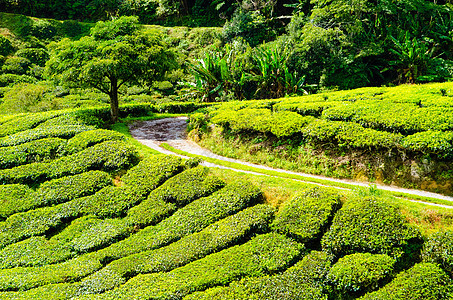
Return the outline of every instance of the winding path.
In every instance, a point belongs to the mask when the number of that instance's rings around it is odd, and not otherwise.
[[[175,155],[188,158],[160,147],[160,143],[166,143],[175,148],[193,154],[225,161],[232,162],[265,170],[272,170],[288,174],[299,175],[310,178],[315,178],[320,179],[357,186],[368,187],[370,183],[357,182],[349,180],[339,179],[289,171],[280,169],[274,169],[269,167],[246,162],[217,155],[193,142],[187,139],[186,129],[187,121],[187,117],[178,117],[147,121],[138,121],[130,125],[129,128],[132,136],[141,143],[161,153]],[[383,190],[397,192],[440,199],[452,202],[451,206],[412,200],[410,201],[425,203],[431,205],[448,208],[453,208],[453,198],[448,196],[438,194],[419,190],[415,190],[376,184],[377,188]],[[202,165],[233,170],[248,173],[259,175],[267,175],[258,172],[244,171],[215,164],[203,161]],[[307,183],[318,184],[311,182],[307,181]]]

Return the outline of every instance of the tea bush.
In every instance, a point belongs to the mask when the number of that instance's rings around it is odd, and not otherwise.
[[[424,248],[422,254],[423,261],[436,264],[443,268],[450,276],[453,275],[453,231],[441,231],[431,235],[424,244]]]
[[[0,125],[0,136],[2,137],[23,131],[29,129],[31,129],[48,120],[48,119],[55,118],[62,113],[56,112],[44,112],[46,113],[19,115],[19,116],[5,122]]]
[[[126,239],[111,245],[101,251],[106,259],[116,259],[142,251],[154,249],[164,246],[181,238],[186,235],[200,231],[218,220],[238,212],[260,200],[261,194],[260,190],[247,182],[237,182],[228,185],[209,196],[195,200],[177,211],[172,215],[156,225],[147,227]]]
[[[28,183],[28,184],[40,182],[50,179],[58,178],[63,176],[79,174],[94,169],[101,169],[105,171],[116,171],[127,168],[136,163],[138,159],[136,151],[133,147],[122,142],[116,141],[108,141],[88,148],[78,153],[60,158],[48,163],[34,163],[5,170],[0,170],[0,183],[4,184],[11,183]]]
[[[98,293],[113,288],[122,284],[130,277],[137,274],[160,272],[167,272],[210,254],[221,250],[232,245],[239,243],[253,233],[265,231],[270,220],[273,216],[273,209],[266,205],[263,204],[245,209],[242,211],[211,224],[200,232],[188,235],[177,241],[167,246],[154,250],[137,253],[118,260],[114,261],[102,269],[81,282],[81,290],[85,293]]]
[[[388,284],[379,290],[368,294],[360,298],[361,300],[384,299],[395,300],[406,299],[433,300],[450,299],[453,288],[451,280],[444,271],[435,265],[428,263],[420,263],[422,264],[417,264],[411,268],[398,274],[396,278]]]
[[[295,238],[301,242],[312,242],[317,239],[320,239],[325,230],[327,230],[328,222],[332,219],[334,214],[340,207],[340,196],[336,190],[325,188],[316,187],[305,190],[299,195],[286,202],[278,214],[273,224],[273,228],[278,232],[283,233]]]
[[[0,169],[5,169],[34,162],[36,162],[53,159],[57,156],[66,143],[66,141],[62,139],[58,138],[47,138],[33,141],[15,146],[7,147],[0,147]]]
[[[285,268],[299,255],[303,247],[287,238],[274,233],[259,235],[243,245],[234,246],[208,256],[166,273],[139,275],[133,278],[118,288],[99,295],[89,295],[80,297],[80,299],[120,299],[143,298],[165,299],[185,296],[191,292],[217,285],[226,284],[239,277],[246,276],[258,276],[276,272]]]
[[[399,259],[404,255],[411,256],[413,260],[417,255],[421,242],[421,238],[420,233],[406,222],[400,211],[400,209],[393,204],[371,197],[360,199],[350,199],[344,205],[336,214],[333,220],[330,228],[321,240],[322,248],[339,257],[357,252],[367,252],[379,254],[386,254]]]
[[[65,150],[68,154],[72,154],[78,152],[96,144],[107,141],[111,141],[113,140],[120,141],[124,141],[125,139],[124,135],[114,131],[109,130],[97,129],[98,130],[86,131],[82,132],[76,135],[72,138],[68,140]]]
[[[392,275],[395,260],[384,254],[356,253],[340,258],[332,267],[327,277],[328,280],[340,294],[351,294],[367,292],[378,289],[381,283],[390,278]]]

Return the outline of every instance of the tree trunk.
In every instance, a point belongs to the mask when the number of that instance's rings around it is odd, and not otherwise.
[[[112,123],[114,123],[118,122],[119,114],[118,92],[118,87],[117,80],[116,78],[112,78],[111,81],[111,87],[109,95],[110,99],[110,103]]]

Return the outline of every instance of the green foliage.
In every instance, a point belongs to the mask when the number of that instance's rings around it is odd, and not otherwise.
[[[329,230],[323,237],[321,243],[323,248],[338,257],[357,252],[367,252],[379,254],[386,254],[398,259],[403,259],[403,254],[414,259],[417,255],[421,242],[419,232],[407,224],[398,207],[392,204],[377,198],[370,197],[361,199],[350,199],[344,205],[336,214]]]
[[[44,67],[46,62],[49,58],[49,54],[48,53],[45,49],[39,48],[26,48],[18,50],[15,54],[16,56],[21,57],[28,59],[31,63],[39,66]]]
[[[257,83],[257,88],[254,97],[259,99],[278,98],[286,95],[287,94],[297,94],[306,92],[303,88],[305,81],[305,77],[296,71],[291,71],[288,66],[289,50],[287,45],[282,46],[277,44],[274,47],[265,45],[259,48],[256,48],[253,54],[253,58],[255,62],[255,66],[250,73],[244,76],[243,80],[249,80]]]
[[[54,138],[63,138],[65,139],[70,138],[82,132],[86,131],[90,131],[96,129],[91,126],[75,125],[69,125],[67,126],[58,126],[42,127],[26,130],[19,132],[6,136],[0,138],[0,146],[3,147],[14,146],[40,139],[56,137]],[[8,126],[0,128],[0,132],[3,129],[6,131],[15,131],[18,129],[12,128],[11,124],[4,124]],[[33,119],[31,116],[31,122]],[[36,122],[36,118],[34,121]]]
[[[391,282],[378,291],[370,293],[359,299],[367,300],[376,299],[402,300],[403,299],[432,300],[451,299],[449,296],[453,288],[450,278],[438,267],[429,263],[416,264],[416,265],[408,270],[401,273]]]
[[[273,209],[266,205],[258,205],[244,210],[226,218],[216,222],[197,233],[184,237],[178,241],[167,246],[154,250],[142,252],[116,260],[109,264],[104,268],[82,281],[81,285],[81,289],[85,293],[99,293],[120,285],[124,283],[126,279],[134,276],[138,274],[161,272],[167,272],[210,254],[220,251],[225,248],[238,243],[248,236],[253,232],[260,232],[266,229],[269,222],[273,215]]]
[[[44,206],[57,204],[69,201],[79,197],[87,196],[96,192],[104,187],[113,184],[108,174],[100,171],[90,171],[77,175],[64,177],[44,182],[35,192],[24,185],[12,184],[14,185],[4,185],[0,186],[0,192],[2,200],[0,207],[1,212],[0,217],[7,217],[13,214]]]
[[[205,167],[197,167],[185,171],[172,177],[161,186],[151,192],[147,199],[138,205],[130,209],[126,218],[127,222],[136,225],[148,225],[153,224],[160,220],[178,207],[184,206],[196,199],[207,196],[221,188],[226,184],[223,181],[215,177],[208,175],[209,170]]]
[[[431,235],[425,243],[423,248],[422,255],[423,261],[436,264],[443,268],[450,276],[453,274],[453,233],[450,231],[441,231]]]
[[[359,124],[351,122],[337,121],[317,120],[310,123],[302,130],[302,134],[314,143],[335,141],[340,146],[344,146],[352,148],[386,148],[391,149],[397,147],[403,136],[401,134],[397,134],[375,130],[369,128],[365,128]]]
[[[31,61],[26,58],[17,56],[11,56],[6,59],[3,64],[1,71],[4,73],[9,73],[19,75],[24,75],[29,69],[31,65]]]
[[[7,74],[0,74],[0,87],[13,86],[17,84],[24,83],[30,83],[28,84],[36,83],[36,79],[32,77],[27,75]]]
[[[0,181],[2,184],[11,183],[35,183],[46,180],[69,175],[73,175],[85,172],[94,169],[100,169],[111,172],[120,170],[129,167],[138,161],[136,150],[123,142],[113,141],[107,141],[88,148],[78,153],[57,159],[48,163],[34,163],[5,170],[0,170]]]
[[[149,83],[163,76],[174,64],[174,55],[156,32],[150,34],[140,33],[137,18],[131,17],[121,17],[115,20],[104,22],[97,22],[90,35],[75,41],[64,39],[59,42],[50,45],[51,50],[50,59],[46,65],[46,74],[48,78],[69,86],[95,88],[110,97],[112,122],[116,122],[119,116],[118,101],[118,89],[125,83]]]
[[[327,279],[335,288],[341,294],[350,294],[368,292],[378,289],[380,284],[385,280],[391,277],[395,260],[384,254],[356,253],[340,258],[338,262],[334,264],[328,274]]]
[[[72,138],[68,140],[65,150],[66,153],[71,154],[81,151],[96,144],[107,141],[114,141],[112,140],[120,141],[124,141],[125,139],[124,135],[110,130],[97,129],[97,130],[88,131],[82,132],[76,135]]]
[[[422,131],[408,136],[404,138],[401,143],[402,147],[408,150],[417,152],[422,153],[427,153],[434,154],[442,158],[450,158],[453,154],[453,133],[450,131]]]
[[[17,146],[7,147],[0,147],[0,169],[5,169],[29,163],[43,161],[55,158],[59,152],[60,149],[63,148],[67,141],[59,138],[48,138],[25,143]]]
[[[175,241],[186,235],[200,231],[218,220],[238,212],[243,209],[257,202],[261,196],[261,192],[248,182],[237,182],[228,185],[209,196],[198,199],[178,210],[172,215],[154,226],[147,227],[126,239],[110,246],[102,250],[102,254],[107,258],[114,259],[119,258],[139,252],[158,248]]]
[[[155,155],[143,160],[136,166],[131,169],[122,177],[122,181],[129,186],[133,187],[138,192],[146,195],[169,178],[183,171],[186,165],[186,161],[176,156],[162,155]]]
[[[0,36],[0,55],[3,56],[7,56],[13,52],[14,50],[14,49],[10,40],[3,36]]]
[[[328,223],[333,217],[335,213],[340,207],[340,196],[337,191],[325,188],[315,187],[304,191],[299,195],[286,202],[279,212],[273,224],[273,228],[278,232],[283,233],[295,238],[301,242],[312,242],[320,238],[327,228]]]
[[[196,292],[183,298],[184,300],[207,299],[225,300],[230,299],[249,299],[290,300],[294,299],[309,300],[327,299],[328,296],[321,283],[325,278],[330,267],[329,257],[321,252],[313,251],[295,265],[286,270],[283,274],[271,276],[245,278],[238,282],[234,282],[226,287],[215,287],[202,292]]]
[[[258,276],[275,272],[284,268],[301,253],[302,246],[278,234],[273,233],[259,236],[242,245],[235,246],[213,254],[184,266],[166,273],[139,275],[133,278],[118,288],[99,296],[105,299],[114,298],[127,299],[140,297],[144,298],[165,299],[183,296],[191,292],[215,285],[226,284],[239,277],[246,276]],[[80,299],[88,299],[100,297],[85,296]]]
[[[24,115],[20,115],[13,118],[4,122],[0,126],[0,136],[4,137],[4,136],[11,135],[33,128],[46,121],[59,115],[59,113],[55,112],[48,112],[44,113]],[[1,145],[4,146],[6,145]]]
[[[47,85],[39,84],[19,83],[6,92],[4,96],[3,101],[0,105],[0,109],[5,113],[14,114],[26,112],[35,112],[40,110],[39,106],[45,99],[45,94],[49,89]]]
[[[8,216],[22,210],[15,208],[22,206],[17,204],[23,202],[19,199],[26,199],[30,197],[30,194],[33,194],[33,190],[29,188],[29,187],[25,185],[15,184],[9,185],[0,185],[0,200],[1,198],[0,207],[0,217],[4,218]]]

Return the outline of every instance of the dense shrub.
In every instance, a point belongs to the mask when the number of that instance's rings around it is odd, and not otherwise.
[[[70,125],[68,126],[58,126],[38,128],[27,130],[13,134],[0,138],[0,147],[13,146],[39,139],[54,137],[65,138],[70,138],[74,136],[79,133],[86,131],[93,130],[94,128],[90,126],[76,125]]]
[[[81,197],[90,195],[107,186],[112,184],[112,180],[108,174],[100,171],[91,171],[77,175],[64,177],[45,182],[34,192],[26,186],[16,184],[10,185],[0,185],[0,197],[2,201],[0,204],[0,216],[7,217],[15,213],[21,212],[43,206],[52,205],[72,200]]]
[[[6,56],[13,52],[14,50],[11,41],[2,35],[0,37],[0,55],[2,56]]]
[[[212,176],[208,176],[209,169],[205,167],[196,167],[198,168],[189,169],[167,180],[163,185],[152,191],[147,200],[130,209],[127,215],[127,222],[134,225],[149,225],[155,223],[171,212],[175,211],[177,207],[185,205],[196,199],[207,196],[211,194],[224,186],[224,182],[217,178]]]
[[[48,163],[34,163],[5,170],[0,170],[0,183],[4,184],[9,183],[35,183],[50,179],[58,178],[63,176],[79,174],[94,169],[101,169],[109,172],[127,168],[136,163],[138,159],[136,151],[133,147],[122,142],[114,141],[108,141],[88,148],[78,153],[57,159]]]
[[[0,291],[7,291],[16,290],[20,291],[55,283],[71,282],[79,280],[103,267],[102,266],[98,259],[97,253],[91,253],[77,257],[62,263],[54,264],[38,267],[22,267],[10,269],[0,270],[0,276],[2,279],[0,282]],[[3,298],[3,296],[0,292],[0,297]],[[19,298],[22,295],[18,294]]]
[[[142,251],[149,250],[161,247],[177,240],[186,235],[197,232],[205,228],[214,222],[237,212],[257,202],[261,196],[260,190],[247,182],[236,182],[229,185],[207,197],[201,198],[194,201],[182,208],[176,211],[173,215],[154,226],[147,227],[126,239],[101,250],[103,256],[107,259],[116,259]]]
[[[32,77],[27,75],[7,74],[0,74],[0,87],[13,86],[17,84],[24,83],[28,83],[30,84],[35,83],[38,81],[36,79]]]
[[[333,265],[327,277],[328,280],[340,294],[358,293],[369,292],[377,289],[382,282],[390,277],[391,277],[395,260],[384,254],[356,253],[340,258],[338,262]]]
[[[287,270],[281,275],[267,276],[252,278],[246,278],[238,282],[234,282],[226,287],[215,287],[202,292],[196,292],[183,298],[185,300],[209,300],[227,300],[246,299],[291,300],[295,299],[306,300],[327,300],[328,294],[322,283],[330,267],[329,257],[325,253],[313,251],[292,267]]]
[[[86,148],[102,142],[114,140],[126,140],[123,134],[114,131],[108,130],[99,129],[95,130],[82,132],[76,135],[72,138],[68,140],[65,150],[67,153],[72,154],[80,151]]]
[[[126,283],[118,288],[100,295],[80,297],[83,299],[91,299],[100,297],[106,299],[116,298],[121,299],[142,298],[165,299],[178,297],[179,298],[191,292],[203,289],[216,285],[226,284],[239,277],[246,276],[258,276],[276,272],[283,269],[300,254],[302,246],[281,235],[273,233],[259,236],[244,244],[232,247],[205,257],[189,264],[166,273],[139,275],[131,279]]]
[[[25,48],[18,50],[15,54],[16,56],[25,58],[29,60],[32,64],[35,64],[39,66],[44,67],[46,62],[49,58],[49,54],[48,53],[45,49],[39,48]]]
[[[61,113],[55,112],[44,112],[46,113],[30,114],[22,115],[5,122],[0,125],[0,136],[5,136],[10,135],[33,128],[44,122],[49,119],[57,117]]]
[[[340,196],[336,190],[326,188],[314,187],[306,190],[286,203],[280,211],[273,224],[273,228],[277,231],[294,237],[301,242],[311,242],[321,237],[322,233],[327,229],[328,222],[332,219],[334,214],[340,208]]]
[[[24,75],[29,69],[31,65],[31,62],[27,58],[15,56],[14,56],[7,58],[3,64],[1,71],[4,73],[9,73],[19,75]]]
[[[310,123],[302,130],[303,135],[313,142],[317,143],[322,142],[329,142],[336,141],[339,146],[345,146],[353,148],[396,148],[399,144],[403,136],[400,134],[396,134],[387,132],[379,131],[373,129],[365,128],[359,124],[350,122],[338,121],[317,120]]]
[[[119,239],[128,235],[130,229],[125,223],[122,219],[105,219],[84,231],[80,235],[75,238],[69,243],[71,248],[80,253],[89,252],[95,250],[100,247],[106,244],[109,244]]]
[[[104,221],[92,216],[84,216],[74,220],[60,232],[50,237],[49,239],[44,236],[34,236],[22,241],[7,246],[0,251],[0,268],[4,269],[18,267],[33,267],[51,264],[60,263],[77,255],[72,243],[76,239],[93,228]]]
[[[410,151],[414,151],[425,154],[426,153],[431,153],[436,155],[442,158],[450,158],[453,154],[453,132],[449,131],[444,132],[442,131],[422,131],[408,136],[404,138],[401,143],[402,147]]]
[[[186,161],[176,156],[162,155],[155,155],[141,161],[139,164],[132,168],[121,178],[124,183],[132,187],[144,195],[147,195],[152,190],[160,185],[169,178],[183,171],[186,167]]]
[[[441,268],[429,263],[416,264],[416,265],[408,270],[401,273],[391,282],[379,290],[365,295],[359,299],[368,300],[377,299],[400,300],[406,299],[423,300],[434,300],[451,299],[450,296],[453,291],[451,280]]]
[[[104,268],[84,280],[81,285],[81,290],[85,293],[99,293],[124,283],[126,279],[139,274],[159,272],[167,272],[210,254],[221,250],[232,245],[236,244],[244,239],[252,233],[261,232],[267,228],[267,224],[273,216],[273,209],[266,205],[258,205],[244,210],[226,218],[216,222],[199,232],[185,237],[165,247],[132,255],[112,262]]]
[[[451,277],[453,274],[453,231],[441,231],[431,235],[425,243],[424,248],[422,252],[423,261],[437,264],[450,274]]]
[[[413,256],[417,255],[421,242],[420,233],[416,230],[409,226],[402,215],[400,209],[393,204],[376,198],[368,197],[368,198],[348,200],[340,210],[336,214],[329,230],[323,237],[321,241],[323,249],[328,251],[339,257],[357,252],[366,252],[382,254],[387,254],[395,258],[401,258],[402,255]]]
[[[59,138],[47,138],[45,139],[37,140],[15,146],[9,147],[0,147],[0,169],[12,168],[13,167],[29,163],[42,161],[46,160],[53,159],[57,156],[58,152],[63,148],[67,141]]]
[[[15,184],[9,185],[0,185],[0,217],[3,218],[22,210],[16,207],[20,207],[23,200],[21,199],[27,199],[31,197],[29,196],[34,194],[34,191],[25,185]]]

